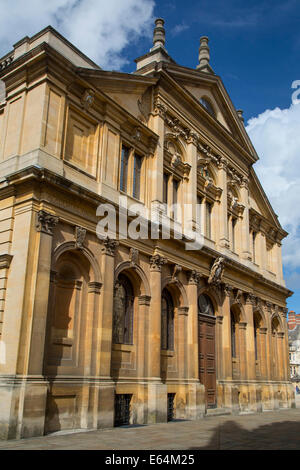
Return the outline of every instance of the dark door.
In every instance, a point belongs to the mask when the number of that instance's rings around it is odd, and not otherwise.
[[[129,425],[130,423],[130,404],[132,396],[131,394],[117,394],[115,397],[115,413],[114,426],[116,427],[120,426]]]
[[[215,352],[215,317],[206,315],[198,314],[198,333],[199,355],[199,377],[200,381],[205,387],[206,408],[212,408],[216,407],[216,375]]]

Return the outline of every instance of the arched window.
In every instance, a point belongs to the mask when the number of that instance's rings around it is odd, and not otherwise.
[[[236,338],[236,319],[234,314],[231,310],[231,346],[232,358],[236,358],[237,357]]]
[[[167,289],[163,289],[162,295],[161,316],[161,348],[164,350],[174,350],[174,306],[172,298],[170,294]]]
[[[118,278],[115,288],[114,303],[113,333],[113,342],[121,344],[132,344],[133,338],[133,311],[134,295],[132,285],[128,278],[121,274]]]
[[[201,104],[209,113],[210,114],[214,117],[215,117],[215,112],[210,102],[206,99],[202,97],[203,98],[199,98],[201,99],[199,100]]]
[[[207,295],[203,294],[198,297],[198,313],[201,314],[209,315],[214,316],[214,308],[212,303],[210,299]]]
[[[258,339],[260,323],[260,319],[256,314],[254,317],[254,337],[255,355],[255,360],[257,361],[259,358],[259,350]]]

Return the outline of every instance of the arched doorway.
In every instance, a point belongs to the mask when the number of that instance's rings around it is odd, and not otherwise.
[[[215,329],[216,320],[214,312],[214,308],[211,299],[205,294],[201,294],[198,298],[198,329],[199,363],[199,380],[205,387],[205,392],[206,408],[212,408],[216,407],[216,371],[215,344],[216,340]]]

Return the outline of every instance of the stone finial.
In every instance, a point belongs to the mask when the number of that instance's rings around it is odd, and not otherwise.
[[[210,57],[210,50],[208,45],[209,39],[207,36],[203,36],[200,38],[199,57],[199,64],[197,67],[197,68],[201,68],[205,67],[209,65]]]
[[[153,50],[154,48],[163,47],[164,49],[165,43],[165,35],[164,20],[161,18],[157,18],[155,21],[155,25],[153,37],[153,48],[150,50]]]
[[[237,109],[237,113],[239,118],[243,123],[244,121],[243,112],[244,111],[240,109],[238,111]]]

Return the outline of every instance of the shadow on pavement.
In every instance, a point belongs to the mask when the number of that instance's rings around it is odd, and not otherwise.
[[[289,421],[270,423],[256,428],[252,430],[248,430],[240,426],[235,421],[230,421],[216,427],[213,435],[209,443],[204,446],[191,448],[188,450],[276,450],[300,450],[300,422]]]

